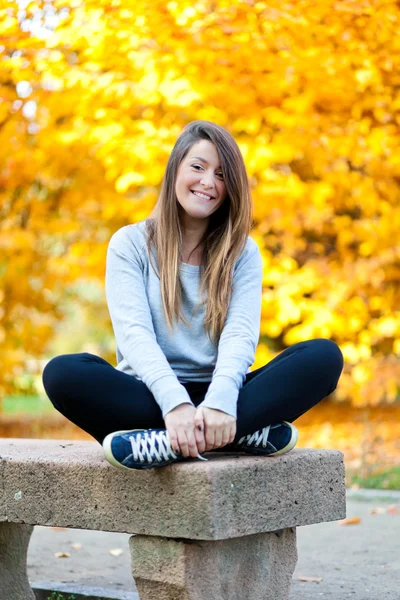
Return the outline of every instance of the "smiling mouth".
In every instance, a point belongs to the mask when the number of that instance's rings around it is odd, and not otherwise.
[[[210,201],[214,199],[214,197],[210,196],[206,195],[208,194],[201,195],[199,194],[203,194],[201,192],[197,192],[197,191],[190,190],[192,194],[199,198],[204,200],[206,201]]]

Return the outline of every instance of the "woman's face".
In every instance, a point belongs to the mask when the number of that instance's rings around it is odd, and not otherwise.
[[[177,176],[175,189],[178,202],[185,211],[185,221],[184,225],[195,226],[201,221],[208,220],[209,216],[221,206],[226,196],[226,188],[221,169],[219,157],[215,146],[209,140],[201,140],[192,146],[179,166]]]

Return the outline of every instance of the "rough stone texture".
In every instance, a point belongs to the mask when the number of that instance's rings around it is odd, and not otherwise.
[[[0,455],[0,522],[5,521],[6,521],[6,499],[5,494],[4,473],[6,463],[5,461],[1,459],[1,453]]]
[[[4,469],[5,513],[8,521],[45,525],[134,533],[150,536],[211,540],[227,539],[326,521],[336,520],[345,517],[345,489],[343,455],[340,451],[296,449],[286,455],[274,457],[264,457],[241,454],[208,453],[208,463],[194,459],[160,468],[131,472],[114,468],[105,460],[102,449],[97,442],[9,439],[2,439],[0,443],[0,455]]]
[[[400,503],[400,492],[388,490],[381,494],[375,490],[347,490],[347,517],[361,517],[361,525],[342,527],[337,521],[296,528],[299,558],[293,577],[289,600],[399,600],[400,564],[400,539],[399,535],[400,515],[391,514],[391,505]],[[129,547],[130,534],[124,534],[72,529],[58,530],[46,527],[35,527],[30,541],[28,555],[28,574],[32,587],[40,580],[64,581],[69,585],[94,586],[118,590],[137,591],[132,577]],[[83,544],[81,550],[72,550],[70,559],[55,559],[54,553],[61,550],[68,550],[75,541]],[[299,581],[300,575],[324,578],[320,583]],[[117,547],[123,549],[123,554],[118,557],[109,556],[108,549]],[[377,509],[383,513],[371,514]]]
[[[35,600],[35,596],[29,584],[27,575],[26,560],[29,541],[33,528],[31,525],[25,525],[9,523],[0,523],[0,600]]]
[[[275,532],[217,541],[193,541],[144,536],[131,536],[130,541],[132,572],[141,600],[288,600],[292,575],[297,561],[296,538],[295,528]]]

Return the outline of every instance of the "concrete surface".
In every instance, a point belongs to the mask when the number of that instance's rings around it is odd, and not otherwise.
[[[299,558],[293,579],[290,600],[400,600],[400,514],[386,512],[389,506],[396,503],[400,510],[400,499],[397,493],[364,493],[360,490],[348,492],[347,517],[360,517],[361,524],[343,526],[336,522],[331,522],[299,527],[297,531]],[[66,589],[78,590],[80,585],[119,590],[119,597],[124,597],[123,591],[133,599],[136,589],[130,573],[129,534],[108,533],[74,529],[60,530],[37,526],[32,535],[28,553],[28,575],[31,582],[42,581],[64,582]],[[299,582],[299,576],[322,578],[322,582]],[[70,558],[55,558],[55,552],[69,552]],[[121,556],[113,556],[108,552],[113,549],[123,549]],[[75,543],[83,544],[79,550],[70,546]],[[377,514],[370,514],[371,509],[381,509]]]
[[[33,526],[24,524],[17,524],[0,522],[0,600],[36,600],[30,586],[27,573],[27,554],[30,538],[33,531]]]
[[[253,600],[288,600],[292,577],[297,562],[296,536],[295,528],[288,528],[282,531],[250,535],[245,537],[214,541],[199,541],[177,540],[136,535],[130,541],[131,554],[133,562],[133,573],[140,599],[156,600]]]
[[[215,540],[239,537],[342,518],[345,513],[345,491],[343,454],[337,450],[295,449],[288,454],[268,458],[237,453],[206,453],[207,461],[191,460],[161,468],[129,471],[111,466],[105,458],[103,450],[97,442],[23,439],[0,439],[0,520],[47,526],[62,526],[113,532],[122,532],[164,537]]]

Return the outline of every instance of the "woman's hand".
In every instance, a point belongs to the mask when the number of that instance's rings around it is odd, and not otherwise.
[[[233,442],[236,434],[236,418],[218,409],[213,409],[199,406],[195,413],[194,422],[196,435],[202,433],[204,438],[198,436],[197,441],[197,445],[200,453],[211,450],[215,448],[220,448],[228,444]]]
[[[196,458],[206,445],[204,437],[204,426],[201,431],[195,427],[194,417],[196,413],[196,409],[192,404],[186,403],[179,405],[165,415],[164,420],[169,437],[172,450],[177,453],[181,452],[184,457],[192,457]]]

